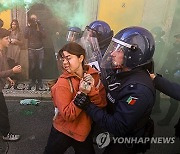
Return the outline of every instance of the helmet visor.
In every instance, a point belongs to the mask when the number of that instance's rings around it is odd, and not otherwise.
[[[112,40],[103,57],[101,64],[101,68],[111,69],[116,68],[120,68],[118,69],[124,68],[122,67],[126,65],[126,57],[128,50],[126,49],[131,49],[133,46],[127,43],[114,38],[112,38]]]
[[[86,28],[84,32],[82,38],[81,36],[80,45],[85,49],[86,55],[86,62],[90,65],[95,63],[98,64],[98,66],[95,67],[100,71],[99,63],[100,65],[100,63],[102,59],[101,51],[100,50],[98,41],[96,37],[93,36],[95,36],[93,31],[90,29]]]
[[[66,38],[67,41],[70,42],[74,42],[78,39],[80,38],[80,33],[73,31],[68,31]]]

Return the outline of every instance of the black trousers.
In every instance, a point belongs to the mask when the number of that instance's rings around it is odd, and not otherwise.
[[[77,141],[70,137],[58,131],[53,127],[52,126],[51,131],[48,139],[47,146],[45,148],[44,154],[64,154],[64,153],[71,145],[74,148],[75,154],[95,154],[95,151],[93,145],[93,140],[90,134],[83,143],[78,141]]]
[[[5,99],[2,92],[0,92],[0,133],[4,136],[6,136],[10,130],[10,127],[8,115],[8,110],[6,104]]]
[[[32,80],[32,82],[36,82],[36,79],[38,83],[41,83],[42,81],[42,76],[43,66],[44,54],[44,50],[43,48],[39,50],[33,49],[28,49],[29,63],[29,71],[30,77]]]

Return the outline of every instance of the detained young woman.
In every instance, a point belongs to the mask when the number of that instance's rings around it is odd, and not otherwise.
[[[105,90],[100,80],[100,76],[96,70],[88,65],[85,65],[85,50],[77,43],[72,42],[67,44],[59,51],[58,56],[58,60],[62,67],[64,71],[62,75],[61,74],[56,83],[51,89],[51,93],[54,105],[56,108],[56,114],[53,120],[53,124],[44,153],[47,154],[63,154],[71,145],[74,149],[75,153],[82,154],[86,153],[87,154],[91,154],[95,153],[93,146],[93,142],[91,132],[92,120],[84,111],[77,107],[74,103],[74,99],[76,99],[77,94],[82,93],[88,95],[91,101],[98,106],[102,108],[106,106],[106,97]]]

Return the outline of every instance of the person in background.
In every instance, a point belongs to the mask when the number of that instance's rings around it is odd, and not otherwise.
[[[30,84],[29,85],[29,90],[34,86],[36,85],[36,90],[39,90],[43,88],[42,77],[43,62],[44,58],[44,53],[43,40],[45,37],[45,31],[44,29],[37,18],[37,16],[33,14],[30,17],[29,21],[28,19],[28,25],[25,29],[25,31],[24,35],[25,39],[28,39],[28,47],[29,65],[29,69],[30,77],[32,80]]]
[[[8,115],[8,111],[3,93],[2,94],[2,90],[5,85],[6,80],[9,80],[13,85],[13,82],[10,77],[11,76],[14,74],[22,72],[21,71],[21,66],[19,65],[14,66],[12,69],[8,69],[7,58],[6,59],[5,49],[8,47],[9,43],[9,38],[10,32],[7,30],[3,28],[0,28],[0,132],[2,136],[3,134],[2,139],[5,141],[16,141],[20,139],[20,135],[14,134],[10,132],[10,125]]]
[[[87,26],[86,25],[86,29],[92,33],[93,37],[97,38],[97,42],[94,40],[96,39],[90,39],[90,42],[92,43],[92,47],[93,46],[98,46],[98,50],[96,48],[96,54],[94,54],[98,57],[96,59],[100,65],[103,56],[110,43],[114,33],[109,24],[104,21],[98,20],[96,20],[92,22]],[[106,70],[100,67],[100,74],[101,80],[104,86],[107,87],[107,81],[106,79],[107,75]],[[87,31],[84,31],[83,36],[84,34]],[[98,51],[99,49],[100,51],[99,53]],[[96,43],[97,43],[99,44],[97,45]],[[89,50],[88,51],[89,53]]]
[[[9,28],[10,34],[10,43],[8,47],[7,53],[8,63],[11,69],[12,68],[15,66],[20,64],[20,60],[21,46],[23,44],[22,39],[22,35],[20,29],[18,20],[14,19],[13,19],[10,25],[10,30]],[[14,88],[15,89],[17,89],[18,82],[19,78],[20,77],[16,75],[12,77],[15,83]]]
[[[174,82],[172,82],[163,77],[161,76],[163,75],[156,74],[158,75],[152,74],[150,74],[151,77],[154,83],[156,89],[157,89],[161,92],[179,101],[180,101],[180,85]],[[175,126],[175,136],[179,138],[180,138],[180,117],[179,120],[177,124]]]
[[[82,109],[99,125],[110,133],[115,137],[120,137],[139,138],[147,137],[151,138],[153,136],[154,128],[153,121],[150,117],[152,109],[154,104],[155,98],[155,90],[147,69],[152,62],[152,57],[154,53],[155,45],[154,39],[151,33],[147,30],[141,27],[129,27],[120,31],[113,37],[111,42],[107,50],[104,55],[101,63],[101,67],[108,69],[109,77],[107,78],[108,82],[107,92],[106,90],[108,100],[107,111],[102,110],[90,101],[88,101],[88,95],[79,94],[78,97],[79,99],[74,98],[74,104],[81,109]],[[150,142],[146,142],[146,144],[134,143],[129,145],[125,144],[120,144],[111,142],[106,148],[104,152],[106,154],[114,153],[113,154],[125,153],[129,154],[144,153],[150,148]]]
[[[93,68],[85,64],[85,50],[78,44],[74,42],[70,42],[63,47],[59,52],[58,59],[63,68],[64,71],[62,75],[60,75],[56,84],[51,87],[51,93],[54,105],[56,108],[56,113],[53,119],[53,124],[48,140],[45,150],[44,154],[63,154],[71,145],[74,149],[75,153],[82,154],[86,153],[89,154],[94,154],[95,152],[93,146],[93,140],[91,134],[91,127],[93,122],[89,116],[85,112],[74,105],[74,100],[78,97],[80,93],[87,95],[93,103],[102,108],[106,106],[106,95],[105,90],[100,80],[98,72]],[[86,89],[89,85],[91,88]]]
[[[174,46],[173,49],[170,50],[168,54],[167,59],[163,66],[162,71],[163,69],[163,76],[164,76],[170,80],[175,82],[180,83],[180,34],[176,34],[178,35],[174,35],[175,41],[173,45]],[[167,113],[164,118],[157,122],[158,125],[161,126],[168,126],[171,121],[176,112],[177,112],[179,104],[178,101],[172,98],[170,98],[170,105]]]
[[[95,20],[97,21],[94,21],[88,25],[89,29],[90,29],[96,33],[96,36],[98,41],[102,56],[103,56],[106,50],[110,43],[114,33],[110,26],[109,25],[109,24],[104,21],[99,20]]]
[[[78,41],[81,37],[82,33],[81,29],[78,27],[69,27],[68,30],[66,37],[66,40],[69,42],[74,42]]]
[[[159,67],[159,63],[161,58],[162,53],[165,52],[165,42],[163,38],[163,37],[165,34],[165,32],[161,27],[157,26],[155,27],[151,30],[151,31],[154,36],[155,42],[156,47],[154,56],[153,57],[155,65],[155,71],[158,72],[159,70],[158,71]],[[160,98],[160,91],[156,90],[156,100],[155,104],[153,108],[152,114],[154,114],[161,113],[160,104],[161,99]],[[161,72],[161,69],[160,71]]]

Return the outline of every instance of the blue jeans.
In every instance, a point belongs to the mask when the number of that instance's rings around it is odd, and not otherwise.
[[[36,49],[30,49],[29,47],[28,51],[29,61],[29,69],[30,77],[34,83],[37,79],[38,83],[42,82],[42,70],[43,66],[44,54],[44,48]]]

